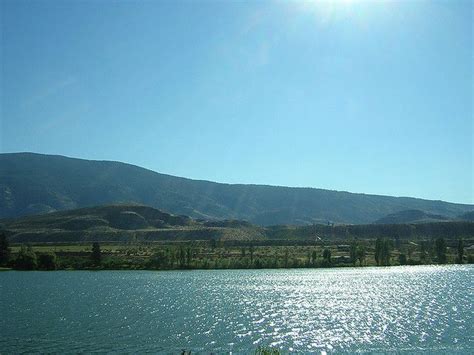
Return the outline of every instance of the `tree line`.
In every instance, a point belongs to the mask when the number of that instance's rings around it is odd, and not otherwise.
[[[5,266],[20,270],[55,270],[60,268],[91,269],[97,268],[116,269],[212,269],[239,268],[288,268],[350,266],[365,266],[374,264],[378,266],[428,264],[434,263],[444,264],[449,261],[458,263],[473,262],[472,253],[466,257],[463,238],[458,240],[454,257],[452,243],[448,260],[447,241],[443,238],[405,243],[399,239],[379,238],[375,240],[360,240],[356,238],[351,239],[348,246],[340,245],[313,247],[258,247],[253,245],[229,247],[213,239],[206,242],[189,242],[150,248],[150,252],[146,256],[136,257],[130,256],[130,250],[121,255],[108,253],[104,259],[99,242],[93,243],[90,252],[82,252],[81,256],[69,256],[63,252],[59,258],[54,252],[38,252],[28,245],[22,245],[17,253],[12,254],[6,236],[0,233],[0,266]]]
[[[10,266],[17,270],[57,270],[61,266],[58,256],[53,252],[35,252],[31,245],[21,245],[19,250],[14,259],[12,259],[12,255],[8,240],[5,234],[0,233],[0,266]],[[99,243],[93,243],[90,258],[90,265],[97,267],[101,265],[101,252]]]

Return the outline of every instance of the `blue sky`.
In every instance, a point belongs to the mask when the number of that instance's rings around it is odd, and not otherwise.
[[[301,2],[261,1],[257,2],[213,1],[1,1],[1,125],[0,148],[2,152],[30,151],[92,159],[124,161],[173,175],[231,183],[256,183],[292,186],[307,186],[349,191],[473,203],[473,33],[472,29],[473,5],[472,1],[357,1]]]

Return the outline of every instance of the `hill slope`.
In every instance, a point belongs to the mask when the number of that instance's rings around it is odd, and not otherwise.
[[[435,214],[427,213],[423,211],[417,210],[406,210],[391,214],[390,214],[374,222],[377,224],[390,224],[413,223],[419,223],[442,222],[446,222],[452,219],[445,216]]]
[[[208,221],[197,221],[185,216],[172,215],[150,207],[141,205],[120,204],[91,207],[17,218],[0,220],[0,230],[5,231],[12,242],[21,243],[57,243],[95,241],[126,242],[140,241],[177,240],[207,240],[211,239],[232,240],[258,240],[264,238],[261,228],[241,221],[223,220],[218,222]]]
[[[81,230],[100,229],[104,227],[121,230],[133,230],[153,228],[165,229],[168,228],[193,226],[199,224],[186,216],[175,216],[147,206],[139,205],[135,205],[117,204],[119,205],[98,206],[44,214],[30,216],[26,216],[21,218],[0,220],[0,225],[8,225],[10,229],[16,229],[39,230],[43,229],[52,230]]]
[[[467,212],[457,217],[461,220],[472,221],[474,222],[474,211],[469,211],[471,212]]]
[[[27,153],[0,154],[0,218],[11,217],[97,205],[119,203],[133,203],[144,204],[176,214],[187,215],[194,218],[215,219],[235,219],[246,220],[259,225],[288,224],[307,224],[331,221],[338,223],[351,223],[355,224],[370,223],[389,214],[405,210],[421,210],[428,213],[452,217],[474,210],[474,206],[402,197],[395,197],[359,194],[310,188],[298,188],[258,185],[225,184],[194,180],[166,175],[128,164],[106,161],[93,161],[56,156]]]
[[[382,237],[393,239],[430,239],[442,236],[451,240],[462,237],[469,239],[474,236],[474,222],[456,221],[430,223],[400,224],[337,225],[333,226],[318,224],[307,226],[281,226],[259,227],[243,221],[233,220],[207,221],[198,221],[185,216],[172,215],[147,206],[122,204],[92,207],[10,219],[0,220],[0,232],[5,232],[12,243],[80,243],[96,241],[104,242],[125,243],[164,241],[200,241],[213,239],[237,243],[259,243],[265,245],[283,245],[295,243],[310,243],[324,240],[329,241],[343,240],[346,242],[352,238],[371,239]]]

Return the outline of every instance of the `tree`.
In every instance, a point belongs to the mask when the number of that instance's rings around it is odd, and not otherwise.
[[[385,238],[384,239],[380,238],[376,238],[375,249],[375,260],[377,265],[387,266],[390,265],[391,249],[392,248],[391,241]]]
[[[57,258],[55,253],[42,253],[37,256],[38,265],[38,269],[45,270],[56,270],[58,266],[58,263]]]
[[[312,267],[313,266],[317,265],[316,264],[317,258],[317,254],[316,250],[313,250],[311,254]]]
[[[439,264],[445,264],[447,260],[446,254],[447,248],[444,238],[440,237],[435,240],[435,250],[437,258]]]
[[[91,258],[93,265],[98,266],[101,264],[101,260],[102,256],[100,245],[98,242],[94,242],[92,246],[92,251]]]
[[[420,263],[422,264],[426,264],[428,261],[429,263],[429,254],[427,250],[427,244],[425,241],[421,241],[420,244]]]
[[[191,247],[187,247],[186,252],[186,265],[189,269],[191,263],[192,257],[192,251]]]
[[[366,256],[366,253],[365,246],[361,244],[360,243],[357,247],[356,252],[356,257],[359,262],[359,265],[362,266]],[[355,266],[355,261],[354,264]]]
[[[8,263],[10,256],[11,252],[10,251],[8,239],[4,233],[0,232],[0,265],[5,265]]]
[[[353,239],[350,245],[350,261],[355,267],[357,260],[357,242]]]
[[[176,262],[176,249],[174,248],[167,248],[166,251],[167,257],[168,255],[169,265],[172,269],[173,268]]]
[[[37,267],[37,257],[31,246],[26,246],[22,245],[15,261],[14,265],[16,269],[21,270],[35,270]]]
[[[255,351],[255,355],[280,355],[281,353],[279,349],[277,348],[268,347],[262,346],[258,346],[258,347]]]
[[[326,248],[323,251],[323,265],[326,266],[330,266],[331,264],[331,253],[330,249]]]
[[[410,242],[407,247],[406,249],[407,257],[407,262],[411,264],[413,264],[412,255],[414,251],[414,243]]]
[[[183,246],[180,246],[178,256],[179,267],[182,268],[184,268],[186,263],[186,256],[185,251]]]
[[[400,265],[406,265],[407,263],[407,258],[405,254],[401,253],[400,255],[399,253],[399,261]]]
[[[168,266],[170,262],[170,257],[169,250],[164,251],[158,248],[150,259],[149,264],[152,268],[155,268],[160,269],[168,267]]]
[[[383,239],[382,244],[382,250],[381,254],[382,260],[382,265],[387,266],[391,265],[390,264],[391,250],[391,245],[389,240],[385,239]]]
[[[377,266],[381,265],[382,261],[382,248],[383,242],[381,238],[379,236],[376,240],[375,245],[375,251],[374,256]]]
[[[285,248],[284,257],[284,268],[287,268],[289,264],[289,253],[288,248]]]
[[[457,252],[457,263],[462,264],[463,264],[464,254],[464,244],[463,239],[459,239],[458,241]]]

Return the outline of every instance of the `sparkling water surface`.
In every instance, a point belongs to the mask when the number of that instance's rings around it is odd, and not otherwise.
[[[269,270],[151,271],[114,271],[0,272],[0,353],[37,352],[155,352],[176,353],[184,349],[196,352],[251,352],[260,345],[280,348],[284,352],[381,352],[474,353],[473,303],[474,295],[474,266],[409,266],[405,267]]]

